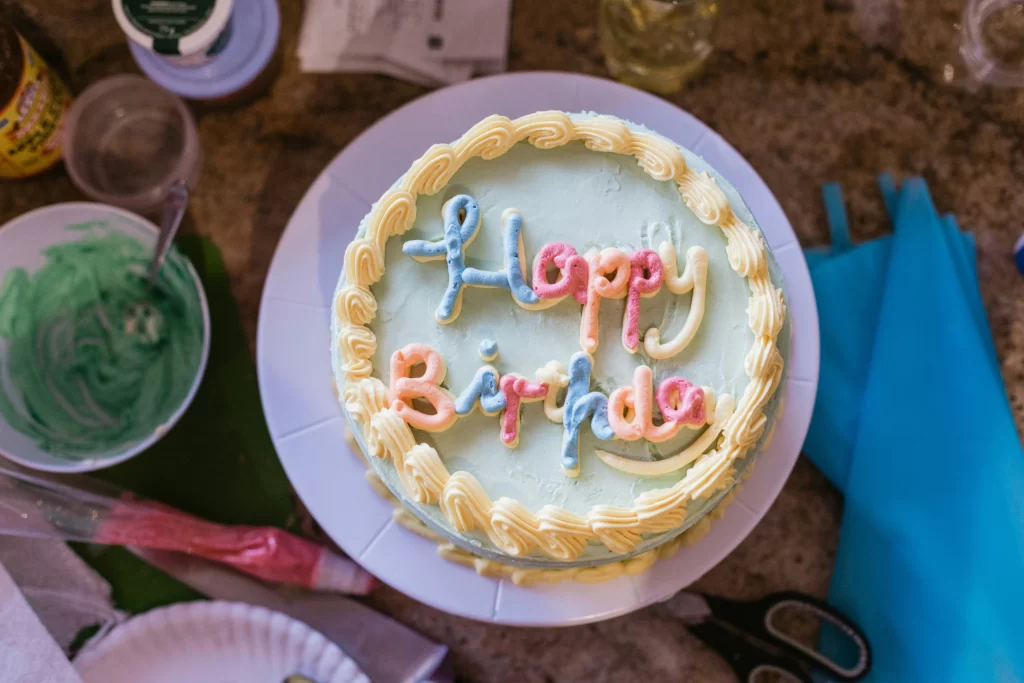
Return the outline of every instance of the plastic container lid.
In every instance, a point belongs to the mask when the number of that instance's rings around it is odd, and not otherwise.
[[[153,52],[165,55],[188,56],[204,52],[215,42],[227,26],[232,14],[232,0],[112,0],[114,14],[121,28],[133,43]]]
[[[231,35],[226,47],[207,62],[196,66],[177,65],[134,41],[130,41],[130,49],[137,64],[146,76],[165,88],[187,98],[200,100],[226,97],[248,86],[266,67],[275,51],[280,29],[280,17],[276,0],[236,0],[232,18]]]

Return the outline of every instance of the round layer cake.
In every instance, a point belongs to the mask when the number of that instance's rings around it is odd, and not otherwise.
[[[514,119],[491,115],[453,143],[433,145],[375,204],[347,249],[332,316],[332,365],[343,409],[370,464],[409,510],[453,543],[483,557],[522,567],[592,566],[622,560],[670,540],[708,513],[740,478],[770,434],[779,404],[789,337],[782,277],[749,210],[735,190],[700,158],[643,127],[608,116],[550,111]]]

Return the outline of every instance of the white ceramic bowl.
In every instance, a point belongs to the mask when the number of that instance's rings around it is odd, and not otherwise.
[[[45,264],[44,249],[52,245],[76,239],[65,226],[93,221],[104,221],[112,229],[134,237],[144,245],[155,245],[159,229],[149,221],[122,209],[96,203],[65,203],[45,207],[25,214],[0,227],[0,288],[9,270],[22,267],[31,273]],[[55,455],[44,450],[29,437],[15,430],[0,415],[0,454],[26,467],[51,472],[82,472],[100,469],[125,461],[154,443],[176,423],[191,402],[199,386],[208,360],[210,341],[210,317],[206,296],[197,274],[189,262],[188,269],[194,283],[202,314],[203,338],[201,357],[189,390],[184,399],[171,415],[145,437],[112,450],[77,459]],[[0,338],[0,373],[7,367],[8,343]]]

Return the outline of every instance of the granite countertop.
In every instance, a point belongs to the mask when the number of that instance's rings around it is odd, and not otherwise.
[[[964,0],[902,2],[903,36],[888,33],[888,47],[869,47],[859,36],[853,12],[858,0],[726,1],[718,47],[702,74],[682,92],[667,98],[713,126],[747,158],[776,194],[804,245],[824,243],[827,231],[818,187],[825,181],[840,181],[846,193],[854,238],[870,238],[888,230],[874,178],[881,171],[926,177],[940,211],[955,211],[962,226],[977,233],[980,284],[1015,415],[1024,417],[1024,279],[1016,274],[1010,253],[1024,214],[1024,92],[968,92],[942,82],[942,68],[953,55],[954,27]],[[260,293],[277,241],[300,197],[333,156],[376,119],[426,92],[423,88],[375,75],[301,75],[295,55],[302,5],[296,0],[280,0],[283,17],[280,74],[263,97],[239,109],[197,111],[206,164],[184,230],[209,235],[222,250],[250,343],[254,344]],[[647,610],[603,623],[568,629],[519,629],[480,624],[441,613],[384,588],[371,600],[375,606],[453,648],[458,675],[465,680],[512,681],[733,680],[725,663],[689,635],[681,624]],[[803,456],[782,493],[762,521],[736,551],[699,582],[699,589],[737,598],[754,598],[773,590],[794,589],[825,596],[839,534],[842,498]],[[137,70],[106,0],[0,2],[0,12],[23,13],[41,28],[38,39],[59,46],[75,91],[102,77]],[[606,76],[596,33],[597,2],[514,1],[509,67],[514,70],[566,70]],[[37,178],[4,184],[0,197],[0,224],[35,207],[82,198],[61,169]],[[883,11],[887,0],[859,0]]]

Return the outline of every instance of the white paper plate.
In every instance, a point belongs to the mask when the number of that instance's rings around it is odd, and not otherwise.
[[[661,98],[606,80],[572,74],[528,73],[480,79],[429,94],[386,116],[353,141],[320,175],[296,209],[277,248],[263,294],[257,337],[257,364],[261,396],[268,426],[285,470],[298,494],[322,527],[349,554],[384,582],[424,603],[463,617],[506,624],[539,626],[568,625],[610,618],[661,600],[697,580],[737,546],[761,518],[779,493],[797,458],[809,424],[817,386],[819,355],[817,311],[806,262],[789,222],[766,184],[737,152],[705,124]],[[345,444],[345,421],[331,391],[330,308],[345,249],[371,204],[433,143],[455,139],[476,122],[493,113],[514,117],[545,109],[594,110],[643,124],[701,155],[743,195],[774,253],[786,279],[793,333],[784,394],[784,413],[776,422],[774,440],[758,457],[756,470],[706,537],[642,574],[591,585],[568,582],[524,588],[504,579],[479,577],[472,569],[447,562],[436,554],[436,546],[392,521],[392,504],[380,498],[364,481],[365,464]]]
[[[82,653],[73,662],[84,683],[281,683],[286,676],[299,673],[321,683],[369,683],[369,679],[339,647],[304,624],[280,613],[240,603],[214,601],[179,604],[153,610],[128,621]]]

